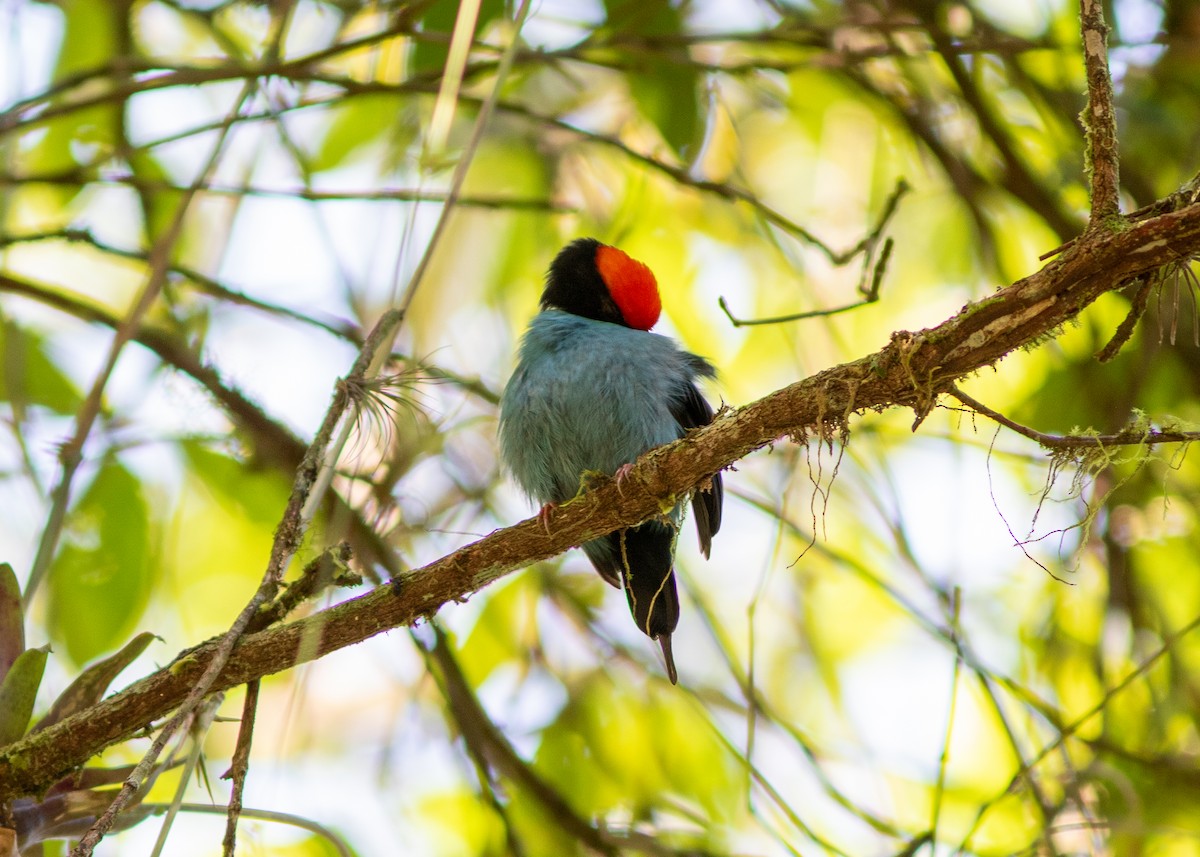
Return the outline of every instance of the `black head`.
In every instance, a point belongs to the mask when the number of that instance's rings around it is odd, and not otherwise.
[[[598,249],[603,245],[598,240],[591,238],[582,238],[574,241],[561,250],[550,265],[541,302],[542,309],[557,309],[590,319],[624,325],[626,323],[597,266],[596,257]]]

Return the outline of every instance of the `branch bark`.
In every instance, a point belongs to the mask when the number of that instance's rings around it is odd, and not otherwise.
[[[1119,215],[1119,167],[1116,116],[1113,101],[1113,90],[1108,61],[1107,39],[1109,28],[1105,21],[1102,0],[1080,0],[1081,28],[1088,92],[1088,98],[1083,117],[1087,138],[1087,164],[1091,185],[1091,217],[1088,228],[1094,228],[1105,219]]]
[[[913,408],[919,423],[954,382],[994,363],[1013,350],[1045,340],[1102,294],[1200,250],[1200,204],[1181,192],[1157,205],[1154,213],[1116,233],[1092,229],[1039,271],[965,308],[938,326],[917,332],[898,331],[884,349],[790,385],[746,406],[720,415],[711,425],[640,458],[620,492],[611,481],[559,508],[549,535],[536,517],[493,533],[373,591],[303,619],[244,637],[210,689],[222,690],[305,663],[388,630],[413,624],[512,572],[618,528],[635,525],[657,514],[663,498],[677,497],[757,449],[784,438],[798,442],[839,432],[854,413],[900,406]],[[108,746],[134,734],[178,707],[209,665],[218,644],[212,640],[180,656],[175,662],[89,709],[0,750],[0,800],[35,793]]]

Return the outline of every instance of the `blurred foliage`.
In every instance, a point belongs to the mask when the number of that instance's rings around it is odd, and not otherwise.
[[[140,673],[226,627],[257,585],[297,460],[364,334],[407,284],[441,211],[456,162],[472,165],[393,354],[387,413],[358,420],[334,481],[344,504],[320,520],[300,561],[345,538],[374,577],[380,544],[414,567],[530,512],[496,466],[495,404],[549,259],[580,234],[618,244],[658,272],[666,330],[721,367],[720,397],[734,405],[879,347],[894,330],[935,325],[966,302],[1040,267],[1039,257],[1080,232],[1088,210],[1079,116],[1085,98],[1076,7],[1064,1],[543,0],[518,34],[512,2],[481,0],[461,87],[440,91],[460,6],[455,1],[17,0],[0,7],[6,42],[0,70],[0,556],[16,568],[0,582],[0,744],[99,699],[122,669]],[[726,522],[709,563],[683,538],[684,617],[675,645],[682,683],[672,689],[621,603],[573,551],[440,612],[437,628],[387,635],[265,683],[246,802],[334,828],[360,853],[482,854],[1200,854],[1200,469],[1185,447],[1122,452],[1075,473],[1021,438],[948,406],[910,434],[911,414],[868,415],[852,423],[848,448],[780,442],[729,473]],[[1193,265],[1155,286],[1139,331],[1113,362],[1096,362],[1133,295],[1109,295],[1054,341],[1015,355],[964,387],[983,402],[1040,431],[1115,430],[1144,412],[1154,425],[1200,423],[1200,331]],[[1200,165],[1200,7],[1190,0],[1109,0],[1126,211],[1178,189]],[[19,597],[49,512],[60,444],[158,251],[167,253],[168,282],[108,382],[54,559],[40,591]],[[41,837],[72,836],[123,773],[114,766],[10,806],[33,854]],[[838,256],[869,234],[901,179],[911,187],[883,234],[894,240],[879,301],[846,313],[787,324],[735,328],[716,301],[744,319],[847,305],[880,259],[877,242],[842,265]],[[245,853],[346,853],[332,838],[256,824]],[[504,49],[517,40],[514,63],[479,147],[468,144]],[[447,146],[434,151],[427,132],[438,97],[455,105]],[[220,829],[173,837],[170,854],[212,853]],[[204,744],[216,772],[233,750],[232,727],[217,723]],[[148,854],[143,806],[113,848]],[[129,764],[145,745],[139,739],[109,751],[104,764]],[[161,243],[193,183],[181,238]],[[231,137],[205,172],[224,124]]]
[[[153,635],[139,634],[117,653],[87,667],[51,704],[48,711],[29,729],[50,653],[50,647],[24,648],[24,622],[20,610],[20,591],[14,570],[9,563],[0,563],[0,708],[0,749],[19,740],[29,731],[37,732],[95,704],[104,696],[113,680],[146,649]],[[118,784],[128,776],[129,769],[92,766],[84,772],[70,775],[53,784],[42,796],[18,798],[5,808],[5,836],[0,839],[6,854],[16,854],[11,843],[19,843],[21,853],[42,854],[45,842],[80,835],[111,799],[112,791],[98,787]],[[146,808],[135,798],[128,813],[118,820],[118,829],[136,824],[146,816]]]

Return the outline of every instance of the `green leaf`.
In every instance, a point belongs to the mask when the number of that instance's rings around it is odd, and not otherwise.
[[[59,0],[66,26],[54,76],[56,82],[71,76],[99,69],[111,62],[116,51],[117,38],[116,29],[118,22],[124,13],[120,6],[112,4],[106,0]]]
[[[487,603],[461,649],[460,660],[463,670],[472,686],[479,686],[502,664],[520,661],[520,655],[532,645],[531,637],[534,632],[537,600],[536,578],[532,575],[519,575],[488,591]]]
[[[49,652],[49,645],[24,651],[16,660],[0,685],[0,746],[5,746],[19,739],[24,735],[29,723]]]
[[[49,358],[42,338],[7,319],[0,319],[0,401],[11,402],[18,421],[24,421],[24,409],[30,405],[39,405],[61,415],[73,415],[78,409],[81,397],[76,387]]]
[[[6,676],[11,666],[24,650],[25,646],[23,614],[21,602],[21,591],[10,563],[0,563],[0,681]]]
[[[107,457],[89,488],[71,513],[62,548],[49,570],[49,626],[54,638],[63,642],[70,659],[80,664],[116,647],[122,639],[127,638],[138,621],[147,602],[151,580],[156,574],[156,553],[152,548],[149,510],[137,478],[113,456]]]
[[[74,174],[78,167],[99,164],[114,151],[121,120],[121,104],[114,100],[92,106],[75,109],[30,126],[22,141],[27,147],[17,147],[20,171],[30,174]],[[60,0],[65,28],[53,77],[56,83],[111,67],[118,54],[117,23],[125,13],[123,4],[114,4],[101,0]],[[46,189],[64,204],[78,191],[65,185]],[[51,102],[54,107],[78,97],[79,89],[71,88]],[[82,182],[91,176],[79,175]]]
[[[332,169],[342,165],[355,152],[385,137],[392,148],[404,148],[415,137],[417,129],[413,110],[406,109],[406,100],[394,94],[372,93],[345,99],[332,109],[330,122],[320,145],[310,163],[313,170],[319,171]]]
[[[113,680],[148,647],[151,641],[158,638],[152,633],[144,632],[137,635],[117,653],[86,668],[53,703],[48,713],[38,722],[33,731],[44,729],[100,701]]]
[[[436,853],[444,855],[486,855],[503,853],[504,831],[503,823],[489,804],[475,796],[459,791],[439,791],[424,797],[418,807],[419,816],[427,821],[436,844]]]
[[[635,690],[604,673],[597,673],[572,687],[570,697],[556,721],[544,730],[534,763],[536,769],[584,817],[600,817],[616,811],[638,812],[656,805],[669,792],[703,808],[715,822],[727,822],[745,802],[744,785],[733,756],[712,730],[701,709],[660,681]]]
[[[697,151],[703,134],[698,95],[700,75],[683,49],[674,57],[667,56],[668,48],[654,48],[652,52],[629,52],[623,57],[631,63],[629,82],[631,94],[643,115],[657,127],[665,140],[678,155],[685,156],[689,149]],[[644,36],[682,35],[686,28],[681,9],[664,0],[606,0],[607,25],[615,31]]]
[[[275,470],[253,470],[244,462],[214,451],[201,442],[186,441],[180,444],[190,469],[223,504],[235,507],[243,518],[252,523],[264,525],[273,530],[290,494],[290,482]]]
[[[659,130],[666,141],[678,155],[684,156],[698,148],[701,127],[698,106],[697,88],[699,84],[699,75],[690,68],[666,61],[656,59],[648,61],[630,81],[631,92],[641,111]]]

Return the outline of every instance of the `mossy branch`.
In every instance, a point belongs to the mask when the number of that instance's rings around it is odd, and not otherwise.
[[[721,416],[711,425],[641,457],[620,491],[608,481],[559,508],[549,535],[536,517],[493,533],[373,591],[303,619],[243,637],[210,690],[215,692],[294,667],[388,630],[414,624],[452,602],[457,602],[513,571],[554,556],[586,540],[646,520],[659,512],[659,498],[686,494],[716,472],[782,437],[822,436],[857,412],[902,406],[914,408],[920,422],[936,400],[958,380],[993,364],[1014,350],[1042,340],[1100,296],[1183,256],[1200,252],[1200,203],[1190,203],[1132,224],[1121,233],[1089,232],[1038,272],[964,308],[941,325],[918,332],[898,331],[881,351],[816,374]],[[0,751],[0,800],[35,793],[105,748],[132,735],[169,714],[183,701],[212,659],[217,644],[207,643],[103,702]]]

